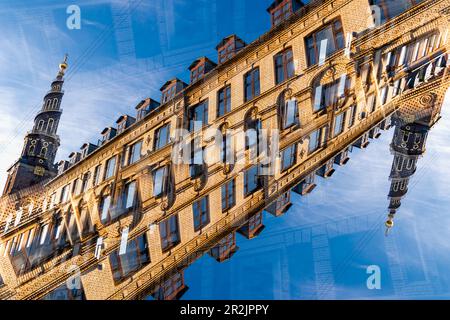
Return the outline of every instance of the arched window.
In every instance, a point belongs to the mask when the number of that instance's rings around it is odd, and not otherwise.
[[[44,120],[40,120],[38,123],[37,127],[35,128],[38,130],[43,130],[44,124],[45,123]]]
[[[43,142],[43,146],[41,147],[40,154],[39,156],[43,158],[46,158],[47,157],[48,149],[48,142]]]
[[[299,122],[298,115],[298,111],[297,100],[291,97],[291,90],[286,90],[280,94],[277,100],[278,116],[278,124],[280,129],[286,129],[296,124]]]
[[[49,108],[51,104],[51,100],[50,99],[46,100],[45,105],[45,107],[43,108],[48,109]]]
[[[409,170],[411,170],[414,164],[414,159],[409,159],[407,163],[406,169],[407,168]]]
[[[404,161],[405,160],[401,157],[398,157],[397,160],[397,167],[396,165],[397,171],[403,170],[402,169],[403,165]]]
[[[395,182],[393,185],[393,190],[394,192],[398,191],[399,186],[399,182]]]
[[[57,98],[54,98],[52,104],[52,109],[56,109],[57,108],[58,100]]]
[[[47,130],[45,130],[49,133],[53,133],[54,121],[54,119],[53,118],[49,118],[47,125]]]
[[[34,155],[36,146],[35,141],[32,141],[30,146],[28,150],[28,154],[30,155]]]

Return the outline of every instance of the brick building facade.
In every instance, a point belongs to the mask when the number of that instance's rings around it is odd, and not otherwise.
[[[380,131],[389,127],[392,114],[401,110],[409,116],[426,111],[429,126],[437,120],[449,80],[447,64],[449,44],[447,34],[450,8],[447,0],[406,0],[399,6],[381,1],[357,0],[336,0],[314,1],[305,6],[301,1],[275,1],[270,10],[272,29],[248,45],[236,36],[226,37],[217,47],[219,65],[206,57],[197,58],[190,66],[190,85],[176,78],[163,84],[161,104],[150,97],[136,105],[136,114],[119,117],[116,127],[106,128],[97,144],[85,144],[67,160],[57,164],[57,175],[14,190],[7,187],[0,201],[0,299],[40,299],[47,298],[84,299],[135,299],[151,295],[157,299],[178,299],[187,288],[183,278],[183,269],[206,252],[219,261],[227,260],[237,249],[235,242],[236,232],[250,239],[263,231],[262,211],[266,210],[277,216],[288,210],[291,190],[304,195],[313,189],[315,176],[329,177],[333,172],[333,165],[345,165],[352,147],[364,148]],[[238,155],[247,160],[254,151],[263,160],[257,145],[263,132],[268,133],[269,149],[280,149],[269,164],[259,165],[245,161],[234,163],[225,161],[199,162],[196,152],[188,155],[191,163],[177,164],[172,157],[179,143],[198,144],[200,153],[215,150],[211,155]],[[241,143],[237,139],[240,132],[253,132]],[[207,136],[210,128],[218,129],[219,134]],[[272,170],[270,175],[260,175],[263,168]],[[216,141],[224,137],[219,149],[214,149]],[[180,136],[181,128],[188,134]],[[269,139],[278,135],[277,142]]]

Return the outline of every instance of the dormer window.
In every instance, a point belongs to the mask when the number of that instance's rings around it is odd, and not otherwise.
[[[278,26],[280,24],[284,21],[288,20],[290,16],[304,5],[301,0],[276,0],[267,10],[271,15],[272,27]]]
[[[203,57],[196,60],[190,65],[189,69],[191,73],[191,84],[201,79],[210,71],[215,67],[216,67],[216,64],[207,58]]]
[[[117,129],[119,134],[125,130],[126,126],[126,122],[124,121],[118,124],[118,129]]]
[[[205,65],[201,64],[200,65],[192,70],[191,71],[191,83],[193,83],[203,78],[204,74],[204,66]]]
[[[216,49],[218,52],[218,58],[219,64],[223,63],[230,59],[239,51],[246,46],[245,42],[239,38],[235,35],[232,35],[225,38],[217,45]]]
[[[176,77],[173,79],[168,81],[162,86],[160,90],[162,93],[162,102],[163,104],[168,102],[171,100],[188,85]]]
[[[108,141],[115,137],[117,131],[115,128],[109,127],[107,128],[106,128],[101,132],[102,136],[102,138],[99,142],[99,145],[103,145],[104,144]]]
[[[145,117],[146,115],[160,106],[160,103],[150,98],[147,99],[142,101],[136,106],[137,114],[137,121],[139,121]]]
[[[116,122],[117,124],[117,134],[121,134],[123,132],[134,123],[135,123],[136,119],[128,115],[124,115],[120,117],[119,118]]]
[[[175,84],[173,84],[165,90],[162,94],[162,102],[165,103],[174,98],[176,92],[176,88]]]

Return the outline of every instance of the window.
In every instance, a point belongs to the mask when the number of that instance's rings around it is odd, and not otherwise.
[[[259,153],[260,152],[259,147],[261,128],[261,121],[258,119],[254,119],[250,117],[248,117],[245,121],[244,127],[245,133],[245,149],[248,150],[250,149],[252,153],[252,157],[256,157]]]
[[[203,63],[191,70],[191,83],[193,83],[199,80],[204,77],[205,71],[205,67]]]
[[[345,118],[345,112],[342,112],[336,116],[334,126],[334,135],[335,137],[343,132],[344,128]]]
[[[384,23],[389,20],[399,15],[413,6],[421,2],[423,0],[370,0],[370,5],[375,5],[380,7],[381,19],[380,23]]]
[[[79,195],[81,192],[81,187],[82,181],[78,178],[74,180],[72,187],[72,194],[75,195]]]
[[[282,172],[286,171],[287,170],[293,166],[296,160],[297,145],[293,144],[282,151],[282,163],[281,168]]]
[[[154,150],[158,150],[166,145],[170,142],[170,124],[166,124],[155,131]]]
[[[84,174],[82,180],[81,192],[83,192],[83,193],[87,190],[90,176],[90,172],[88,172]]]
[[[299,123],[298,113],[298,109],[297,100],[295,99],[291,99],[286,101],[285,101],[282,107],[281,112],[282,124],[281,122],[282,128],[282,129],[286,129],[290,127]]]
[[[95,167],[94,171],[94,175],[93,182],[94,186],[97,186],[99,184],[100,180],[101,165],[99,165]]]
[[[162,250],[164,252],[168,250],[177,245],[180,241],[179,227],[178,220],[178,215],[176,214],[171,216],[167,219],[161,222],[159,226],[161,242]]]
[[[272,26],[276,26],[280,24],[282,22],[286,20],[291,16],[293,11],[292,9],[292,5],[290,0],[286,0],[288,1],[283,1],[271,12]]]
[[[168,181],[168,167],[164,166],[153,171],[153,197],[157,197],[161,196],[165,194],[167,190]]]
[[[344,75],[336,80],[332,82],[325,85],[320,85],[315,88],[314,99],[314,105],[313,107],[315,112],[324,109],[337,103],[338,99],[343,96],[350,87],[351,83],[350,78],[348,78]]]
[[[235,192],[235,179],[232,179],[232,180],[222,185],[221,189],[222,203],[222,210],[223,212],[228,210],[232,208],[235,204],[236,199]]]
[[[219,90],[218,95],[218,99],[217,116],[218,118],[222,116],[231,111],[231,86],[229,85]]]
[[[110,195],[106,195],[101,198],[99,212],[100,210],[101,216],[101,221],[102,223],[106,223],[109,221],[110,217],[109,210],[110,210],[111,202],[111,197]]]
[[[193,208],[194,230],[198,231],[203,228],[210,222],[209,205],[209,196],[206,196],[201,199],[193,203]]]
[[[130,209],[134,207],[135,206],[136,194],[136,183],[137,182],[133,181],[126,184],[124,189],[122,201],[123,207],[125,209]]]
[[[48,121],[47,125],[47,129],[46,131],[51,134],[53,133],[54,119],[52,118],[51,117]]]
[[[170,85],[167,89],[162,92],[162,103],[165,103],[174,98],[176,91],[176,84]]]
[[[190,115],[189,130],[192,132],[197,129],[201,129],[204,126],[208,124],[208,103],[207,101],[203,101],[190,109]]]
[[[204,167],[203,156],[203,152],[204,152],[203,148],[199,147],[197,144],[196,138],[194,138],[191,143],[191,149],[190,170],[190,174],[191,178],[196,178],[202,175]]]
[[[254,98],[260,94],[260,81],[259,68],[255,68],[250,71],[244,75],[244,83],[245,101],[248,101]]]
[[[116,163],[116,157],[111,157],[106,163],[105,180],[110,178],[114,175],[115,171]]]
[[[309,150],[310,153],[315,151],[319,148],[321,139],[321,133],[322,129],[318,129],[310,134],[309,147],[308,146]]]
[[[60,203],[64,203],[68,201],[69,195],[69,190],[70,184],[69,184],[63,187],[61,192]]]
[[[321,60],[329,56],[338,50],[342,49],[344,46],[344,38],[342,24],[339,18],[322,29],[314,33],[305,39],[306,46],[308,65],[311,66],[317,64]]]
[[[79,232],[78,229],[75,215],[72,209],[71,207],[68,212],[66,218],[67,229],[67,233],[69,236],[72,243],[72,245],[74,241],[78,240],[79,236]]]
[[[376,109],[376,98],[374,94],[369,94],[371,95],[367,96],[367,105],[369,113],[371,113],[375,111]]]
[[[157,290],[154,294],[155,299],[162,300],[171,300],[176,298],[178,294],[182,291],[185,286],[183,276],[183,271],[182,271],[170,276],[168,279],[164,279]]]
[[[382,105],[386,104],[387,100],[388,94],[387,86],[385,86],[381,88],[380,97],[381,95],[381,105]]]
[[[232,58],[236,50],[235,49],[235,43],[234,41],[230,41],[228,44],[219,49],[219,63],[223,63],[228,60]]]
[[[131,146],[130,146],[129,150],[128,165],[130,165],[140,160],[141,156],[142,145],[142,141],[140,141],[135,143]]]
[[[278,54],[274,57],[276,84],[278,84],[294,76],[295,70],[292,49],[290,48]]]
[[[84,203],[79,207],[80,213],[80,217],[82,229],[81,228],[81,233],[83,237],[84,237],[88,236],[91,232],[95,231],[94,230],[89,212],[86,203]]]
[[[113,251],[110,256],[110,261],[113,277],[113,278],[116,283],[123,280],[142,268],[144,266],[150,263],[150,257],[148,249],[148,243],[145,234],[143,234],[134,239],[127,242],[126,250],[125,254],[120,255],[118,250]]]
[[[357,105],[354,105],[350,107],[348,111],[349,117],[349,122],[348,126],[351,127],[354,125],[356,119],[357,109]]]
[[[259,177],[258,172],[258,167],[259,166],[255,165],[245,171],[244,178],[244,196],[246,197],[248,196],[262,187]]]
[[[43,245],[47,243],[48,241],[48,236],[47,238],[49,225],[47,223],[40,228],[39,241],[39,245]]]

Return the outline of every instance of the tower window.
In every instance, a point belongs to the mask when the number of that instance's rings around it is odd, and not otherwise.
[[[46,131],[51,134],[52,133],[53,133],[54,120],[53,118],[49,118],[47,125],[47,129]]]

